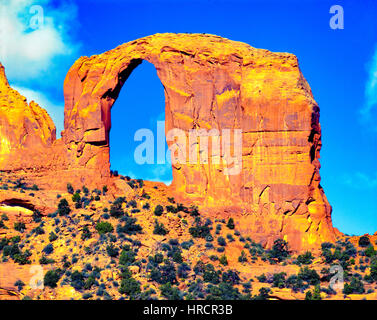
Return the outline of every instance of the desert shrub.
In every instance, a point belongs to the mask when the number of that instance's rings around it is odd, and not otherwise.
[[[257,300],[266,300],[268,298],[271,291],[271,289],[266,287],[263,287],[259,289],[259,295],[255,296],[254,299]]]
[[[32,217],[34,222],[38,223],[41,222],[42,219],[41,218],[42,216],[39,210],[34,210]]]
[[[150,261],[155,264],[159,264],[163,262],[164,257],[163,254],[159,253],[157,253],[153,256],[151,256],[149,257],[149,261]]]
[[[370,267],[370,274],[371,280],[376,281],[377,281],[377,258],[375,257],[374,257],[371,262]]]
[[[290,288],[295,292],[306,289],[309,286],[303,282],[302,278],[301,278],[296,275],[292,275],[288,277],[285,282],[285,286],[288,288]]]
[[[51,254],[54,250],[53,246],[51,243],[47,245],[43,248],[42,252],[43,252],[47,255]]]
[[[160,223],[156,220],[155,219],[155,224],[154,228],[153,233],[159,235],[165,235],[169,232],[168,231],[162,223]]]
[[[298,256],[297,258],[297,262],[298,264],[302,264],[307,265],[312,263],[312,261],[314,258],[312,255],[312,253],[308,251],[305,252],[305,253]]]
[[[206,300],[239,300],[243,298],[238,289],[234,287],[229,283],[226,283],[222,282],[218,285],[212,285],[209,289],[209,293],[206,297]]]
[[[150,273],[150,280],[155,281],[160,284],[172,283],[173,284],[177,283],[176,270],[174,264],[168,261],[165,261],[165,263],[154,268],[153,267]]]
[[[159,205],[157,205],[154,210],[154,215],[159,216],[161,216],[163,212],[164,211],[163,206]]]
[[[247,257],[244,251],[242,249],[241,254],[238,259],[239,262],[244,263],[242,262],[247,262],[247,260],[248,262]]]
[[[364,250],[365,256],[366,256],[370,258],[376,255],[376,251],[373,246],[374,245],[369,245],[365,251]]]
[[[130,235],[131,235],[143,232],[142,231],[142,227],[138,224],[136,224],[137,220],[136,218],[130,217],[127,215],[123,217],[122,220],[124,223],[123,225],[119,224],[117,226],[117,233],[120,234],[124,233]]]
[[[122,265],[126,266],[129,265],[135,261],[136,253],[131,250],[123,249],[120,255],[119,260],[119,264]]]
[[[44,285],[49,287],[51,288],[55,288],[57,287],[57,283],[59,280],[61,276],[61,273],[59,269],[55,270],[51,270],[47,271],[44,277]]]
[[[141,293],[140,284],[138,281],[131,277],[129,277],[121,280],[121,284],[119,290],[120,293],[129,295],[131,299],[134,298],[136,298],[137,295]]]
[[[220,276],[221,272],[220,271],[216,271],[213,265],[211,264],[207,264],[204,269],[203,276],[203,280],[204,282],[208,282],[214,284],[218,284],[220,281]]]
[[[38,226],[32,230],[32,233],[35,233],[37,235],[41,235],[45,233],[44,229],[42,228],[44,227]]]
[[[51,233],[50,231],[49,237],[49,241],[52,242],[58,239],[58,236],[52,231]]]
[[[347,295],[350,294],[363,294],[365,291],[364,285],[360,279],[354,276],[351,279],[350,283],[345,283],[344,286],[343,293]]]
[[[20,292],[25,285],[23,281],[19,280],[17,280],[14,284],[16,287],[17,285],[17,287]]]
[[[21,222],[15,222],[14,225],[14,229],[17,231],[21,232],[21,233],[25,231],[26,225],[25,227],[25,223]]]
[[[307,285],[315,285],[319,284],[320,280],[320,278],[318,274],[315,270],[311,269],[309,269],[306,265],[304,268],[300,268],[300,270],[298,276],[301,280],[307,283],[309,284]]]
[[[31,255],[30,251],[26,250],[25,252],[21,252],[21,251],[18,253],[13,255],[12,257],[15,263],[17,263],[21,265],[29,264],[31,263],[29,259],[29,258]]]
[[[222,273],[222,282],[227,283],[232,283],[230,284],[235,285],[239,284],[240,280],[240,278],[238,272],[233,270],[229,270]]]
[[[283,288],[285,287],[286,273],[284,272],[279,272],[281,273],[277,273],[273,274],[272,285],[274,287]]]
[[[220,264],[224,265],[224,266],[228,265],[228,261],[226,255],[224,254],[220,256],[219,260]]]
[[[226,240],[221,236],[220,235],[217,239],[218,244],[221,246],[226,246]]]
[[[188,273],[191,269],[187,263],[183,263],[178,266],[178,268],[177,273],[179,278],[187,278],[188,274]]]
[[[320,289],[319,283],[318,285],[316,285],[313,291],[307,291],[305,296],[305,300],[321,300]]]
[[[166,207],[166,211],[169,212],[173,213],[177,213],[178,211],[176,207],[172,205],[167,205]]]
[[[360,247],[368,247],[370,245],[370,241],[369,237],[365,236],[361,236],[359,239],[358,244]]]
[[[80,203],[81,201],[81,197],[79,193],[77,192],[75,192],[72,196],[72,201],[76,203]]]
[[[234,221],[233,218],[229,218],[226,226],[230,229],[234,229],[235,227]]]
[[[81,290],[84,286],[85,284],[84,280],[84,276],[80,271],[76,270],[71,274],[70,279],[71,277],[70,285],[77,290]]]
[[[113,231],[114,229],[111,223],[107,222],[98,222],[95,228],[100,235],[108,233]]]
[[[92,235],[88,227],[89,226],[84,226],[82,230],[81,239],[85,241],[86,239],[90,239]]]
[[[192,239],[191,239],[188,241],[182,242],[181,245],[182,249],[189,250],[189,249],[194,243]]]
[[[182,263],[183,261],[182,254],[181,256],[181,251],[179,250],[174,250],[172,254],[172,258],[174,262],[178,263]]]
[[[47,257],[43,255],[39,260],[39,263],[43,265],[50,264],[54,263],[56,261],[53,259],[47,258]]]
[[[179,289],[175,286],[172,286],[171,283],[167,283],[160,286],[161,295],[167,299],[170,300],[180,300],[181,298],[181,293]]]
[[[257,280],[262,283],[266,283],[267,282],[267,278],[265,274],[264,273],[258,276],[256,276]]]
[[[210,230],[208,226],[204,225],[196,225],[196,226],[189,228],[189,233],[193,236],[191,237],[198,238],[205,238],[209,236],[210,234]]]
[[[286,241],[280,238],[275,240],[272,248],[269,252],[269,256],[273,259],[278,261],[279,262],[280,262],[286,259],[289,255],[288,245]]]
[[[58,213],[60,216],[64,216],[68,215],[71,211],[71,210],[69,206],[68,201],[65,199],[61,199],[58,205]]]
[[[119,254],[119,249],[113,246],[115,245],[111,244],[107,246],[106,249],[107,254],[111,257],[117,257]]]
[[[67,186],[67,192],[71,194],[75,193],[74,192],[74,189],[70,183],[68,183]]]

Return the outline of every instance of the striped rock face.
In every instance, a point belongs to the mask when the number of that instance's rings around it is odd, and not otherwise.
[[[173,181],[169,191],[178,199],[187,199],[199,205],[205,214],[225,218],[231,216],[235,218],[237,228],[248,232],[268,246],[278,237],[286,239],[294,249],[301,250],[314,247],[325,241],[334,241],[335,235],[331,220],[331,208],[320,185],[319,156],[321,145],[321,131],[319,121],[319,108],[299,68],[297,57],[287,53],[274,53],[212,35],[186,34],[157,34],[124,44],[108,52],[90,57],[81,57],[69,70],[64,84],[65,106],[65,120],[62,138],[44,147],[50,150],[44,158],[33,159],[29,162],[22,159],[11,164],[3,159],[3,165],[16,168],[15,164],[37,168],[39,172],[45,172],[42,180],[47,184],[53,184],[47,177],[59,171],[60,181],[79,181],[88,185],[111,181],[109,157],[109,133],[111,129],[111,109],[124,83],[135,68],[145,59],[155,66],[165,92],[166,133],[172,153]],[[202,141],[208,141],[208,148],[202,148]]]

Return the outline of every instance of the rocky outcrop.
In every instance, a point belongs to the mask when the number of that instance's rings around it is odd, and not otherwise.
[[[297,59],[294,55],[286,53],[274,53],[213,35],[185,34],[157,34],[124,44],[108,52],[90,57],[81,57],[69,70],[64,85],[65,107],[65,121],[61,139],[53,143],[54,137],[48,120],[38,127],[38,136],[48,137],[37,142],[48,150],[49,157],[29,162],[28,168],[40,168],[34,176],[44,171],[42,179],[49,184],[59,171],[59,184],[71,181],[93,185],[110,181],[109,147],[109,134],[111,127],[111,109],[123,85],[133,70],[144,60],[154,64],[165,91],[166,132],[178,128],[187,139],[191,129],[219,130],[219,138],[224,144],[220,151],[210,147],[208,161],[200,164],[184,162],[173,165],[173,182],[169,190],[178,198],[184,198],[199,203],[207,214],[225,217],[230,216],[237,217],[237,228],[250,232],[256,239],[269,244],[277,237],[284,237],[297,250],[317,245],[324,241],[333,241],[335,236],[331,221],[331,208],[320,185],[319,156],[321,145],[321,131],[319,121],[319,108],[305,79],[300,71]],[[241,130],[242,156],[232,159],[237,147],[233,140],[236,130]],[[182,145],[176,140],[168,141],[169,147],[182,149]],[[10,161],[3,160],[2,166],[15,167]],[[230,146],[231,155],[223,154],[225,146]],[[228,142],[223,130],[232,130]],[[32,118],[36,116],[26,114],[22,120]],[[26,149],[31,143],[21,142]]]
[[[4,72],[4,68],[0,63],[0,135],[1,139],[0,150],[0,162],[2,170],[9,168],[13,170],[17,167],[17,159],[24,158],[24,162],[34,163],[39,161],[40,154],[44,152],[46,147],[52,145],[56,138],[56,132],[55,125],[46,111],[33,101],[28,104],[26,98],[17,91],[10,87]]]

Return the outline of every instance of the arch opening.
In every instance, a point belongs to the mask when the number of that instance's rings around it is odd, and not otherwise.
[[[141,59],[135,59],[127,69],[120,73],[118,83],[115,89],[108,93],[110,99],[116,100],[111,109],[111,125],[109,129],[110,171],[135,179],[163,182],[169,185],[172,181],[172,167],[170,162],[165,159],[170,158],[164,130],[165,112],[165,102],[164,89],[153,64]],[[158,156],[161,146],[167,155],[162,162]]]

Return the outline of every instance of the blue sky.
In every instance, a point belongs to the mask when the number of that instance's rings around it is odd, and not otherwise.
[[[63,123],[63,81],[68,69],[79,56],[101,53],[129,41],[155,33],[174,32],[211,33],[273,51],[289,52],[298,56],[302,72],[310,84],[315,98],[321,109],[321,122],[323,133],[323,146],[321,154],[321,168],[322,185],[333,208],[333,224],[347,234],[374,233],[377,229],[377,171],[376,167],[377,145],[377,2],[373,0],[355,1],[288,0],[282,1],[178,1],[128,1],[114,0],[100,1],[6,0],[2,20],[8,32],[3,37],[8,53],[2,56],[10,82],[30,99],[35,99],[50,112],[60,131]],[[113,127],[111,133],[111,156],[112,168],[134,177],[167,181],[172,178],[170,166],[136,165],[133,160],[133,151],[136,145],[133,141],[133,135],[136,129],[144,127],[154,129],[157,119],[162,119],[164,110],[164,94],[153,65],[145,62],[135,70],[126,83],[113,110]],[[42,6],[45,18],[43,30],[34,30],[27,26],[30,15],[30,8],[34,3]],[[344,7],[344,30],[334,30],[329,27],[330,14],[329,9],[334,3]]]

